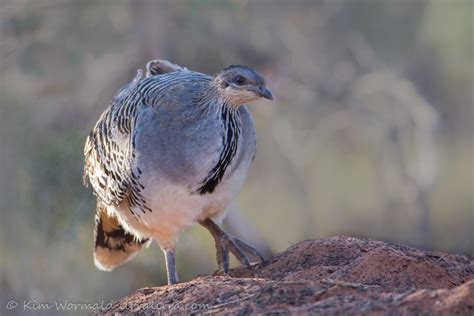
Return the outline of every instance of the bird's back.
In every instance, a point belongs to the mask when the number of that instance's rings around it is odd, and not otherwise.
[[[230,175],[236,168],[235,162],[240,162],[243,154],[249,150],[249,156],[253,156],[255,148],[255,136],[253,123],[249,113],[245,106],[235,109],[229,110],[214,96],[209,96],[208,88],[211,77],[193,72],[184,72],[176,76],[152,77],[144,81],[145,86],[149,80],[151,85],[156,79],[161,83],[159,90],[148,92],[151,106],[142,110],[137,119],[135,139],[137,162],[143,172],[160,181],[170,182],[188,187],[190,194],[199,189],[221,159],[227,159],[225,169],[222,173]],[[221,157],[227,146],[226,157]]]

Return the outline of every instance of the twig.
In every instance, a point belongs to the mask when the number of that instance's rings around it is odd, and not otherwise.
[[[237,298],[237,299],[227,302],[223,303],[213,306],[210,308],[204,313],[202,314],[207,314],[215,312],[216,309],[219,309],[225,306],[235,303],[250,299],[251,298],[255,297],[258,293],[253,293],[246,296]]]
[[[403,300],[408,296],[416,291],[416,287],[415,289],[414,287],[407,291],[407,292],[396,295],[393,299],[394,307],[396,307],[404,303],[404,301]]]
[[[389,249],[396,253],[400,256],[408,260],[414,261],[418,261],[414,258],[410,257],[406,255],[400,251],[392,247],[389,247]]]
[[[329,279],[325,279],[320,282],[334,286],[348,287],[350,288],[366,290],[369,288],[380,287],[379,285],[372,285],[357,283],[348,282],[339,280]]]

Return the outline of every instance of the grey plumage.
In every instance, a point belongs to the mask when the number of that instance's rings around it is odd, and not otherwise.
[[[232,66],[213,77],[186,69],[166,61],[155,60],[148,63],[146,77],[139,71],[134,80],[120,89],[109,107],[102,115],[87,139],[85,147],[85,163],[84,176],[91,184],[98,201],[98,216],[101,220],[96,225],[96,265],[104,269],[110,269],[127,260],[149,239],[155,239],[166,254],[169,284],[177,282],[174,266],[174,250],[178,234],[181,230],[195,222],[199,222],[212,231],[215,238],[221,238],[225,233],[217,232],[215,226],[204,223],[224,216],[228,205],[240,188],[255,153],[255,132],[251,117],[244,103],[263,97],[272,99],[262,77],[248,67]],[[100,226],[107,222],[107,215],[115,233],[106,235],[114,242],[114,247],[98,239],[98,231],[105,231]],[[121,260],[107,260],[107,250],[111,257],[119,251],[126,253]],[[227,247],[235,254],[236,244],[226,243]]]

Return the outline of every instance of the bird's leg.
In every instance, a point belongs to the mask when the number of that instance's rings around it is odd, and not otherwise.
[[[225,245],[224,243],[217,241],[219,240],[215,237],[214,237],[216,245],[216,256],[219,268],[221,268],[226,272],[228,271],[229,267],[229,251]]]
[[[216,255],[219,268],[222,268],[227,274],[229,266],[229,249],[242,264],[248,267],[251,266],[247,257],[237,245],[233,239],[228,235],[217,225],[210,219],[205,220],[199,223],[206,228],[210,232],[213,237],[215,241],[216,247]]]
[[[217,225],[210,219],[198,222],[203,226],[210,232],[214,239],[216,244],[216,255],[219,268],[222,268],[225,273],[229,272],[228,271],[229,265],[229,250],[233,253],[236,258],[245,266],[250,267],[250,263],[248,258],[245,252],[252,254],[254,256],[259,257],[263,262],[264,260],[260,253],[254,248],[249,245],[243,241],[226,233]]]
[[[176,270],[175,261],[175,249],[166,249],[168,250],[163,249],[163,250],[165,257],[166,263],[167,277],[168,285],[170,285],[175,284],[179,282]]]

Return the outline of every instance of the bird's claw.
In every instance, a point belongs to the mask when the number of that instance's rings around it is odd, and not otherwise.
[[[219,268],[223,270],[227,275],[229,267],[229,250],[240,262],[240,263],[250,269],[250,261],[246,253],[259,258],[263,263],[264,259],[263,256],[254,248],[243,241],[227,234],[216,240],[216,247],[217,251],[216,255]]]
[[[218,266],[227,274],[229,267],[229,250],[245,267],[250,268],[250,261],[246,254],[246,253],[259,258],[263,263],[264,259],[263,256],[254,248],[243,241],[226,233],[209,218],[199,222],[203,226],[211,233],[214,238],[216,246],[216,254]]]

